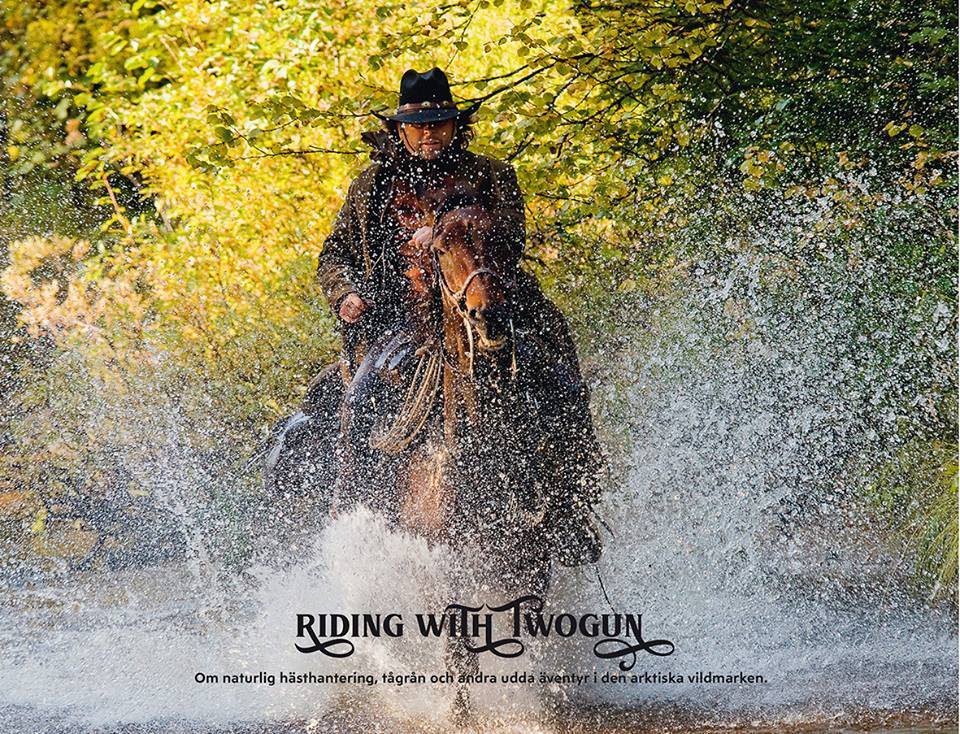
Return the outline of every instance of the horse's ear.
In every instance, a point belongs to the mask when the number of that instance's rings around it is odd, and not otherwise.
[[[493,259],[499,263],[507,264],[514,260],[513,249],[514,251],[513,239],[514,235],[513,231],[502,222],[495,220],[491,220],[491,225],[487,233],[487,242],[493,246]]]

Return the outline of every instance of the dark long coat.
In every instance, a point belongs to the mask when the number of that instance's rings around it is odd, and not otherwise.
[[[400,155],[399,145],[389,133],[382,131],[362,135],[371,148],[371,163],[350,184],[346,198],[320,255],[317,278],[336,317],[343,297],[353,291],[376,304],[355,326],[343,324],[347,356],[352,365],[358,364],[365,346],[392,321],[402,317],[402,279],[389,266],[394,245],[381,228],[392,179],[392,168]],[[528,324],[536,324],[554,357],[572,369],[580,379],[576,350],[563,315],[543,294],[535,278],[518,267],[525,244],[525,218],[522,194],[513,167],[496,159],[464,150],[456,170],[486,197],[485,205],[493,211],[513,252],[518,275],[516,300]]]

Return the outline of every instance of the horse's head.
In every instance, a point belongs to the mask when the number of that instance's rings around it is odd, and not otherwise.
[[[511,317],[509,306],[509,291],[513,279],[507,245],[498,234],[497,222],[489,210],[475,202],[460,206],[455,204],[439,210],[434,226],[433,252],[445,310],[453,312],[461,318],[469,331],[477,335],[476,346],[482,351],[497,351],[505,346],[510,335]]]

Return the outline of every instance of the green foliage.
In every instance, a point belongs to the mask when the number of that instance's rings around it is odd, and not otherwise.
[[[914,442],[901,451],[899,455],[881,468],[876,481],[871,488],[870,495],[906,542],[916,550],[920,560],[919,569],[931,596],[953,596],[956,592],[958,560],[958,491],[957,444],[935,442],[927,444]]]

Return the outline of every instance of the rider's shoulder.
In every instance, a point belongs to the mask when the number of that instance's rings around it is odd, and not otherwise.
[[[503,161],[491,156],[471,151],[467,151],[473,164],[481,169],[485,169],[494,175],[499,176],[513,174],[515,175],[514,167],[508,162]]]
[[[372,187],[378,171],[381,167],[381,163],[377,162],[372,162],[362,169],[349,184],[348,195],[357,195],[361,193],[368,192]]]
[[[370,163],[363,168],[360,173],[356,176],[355,181],[362,185],[362,184],[370,182],[375,178],[376,174],[382,167],[382,163],[376,161]]]

